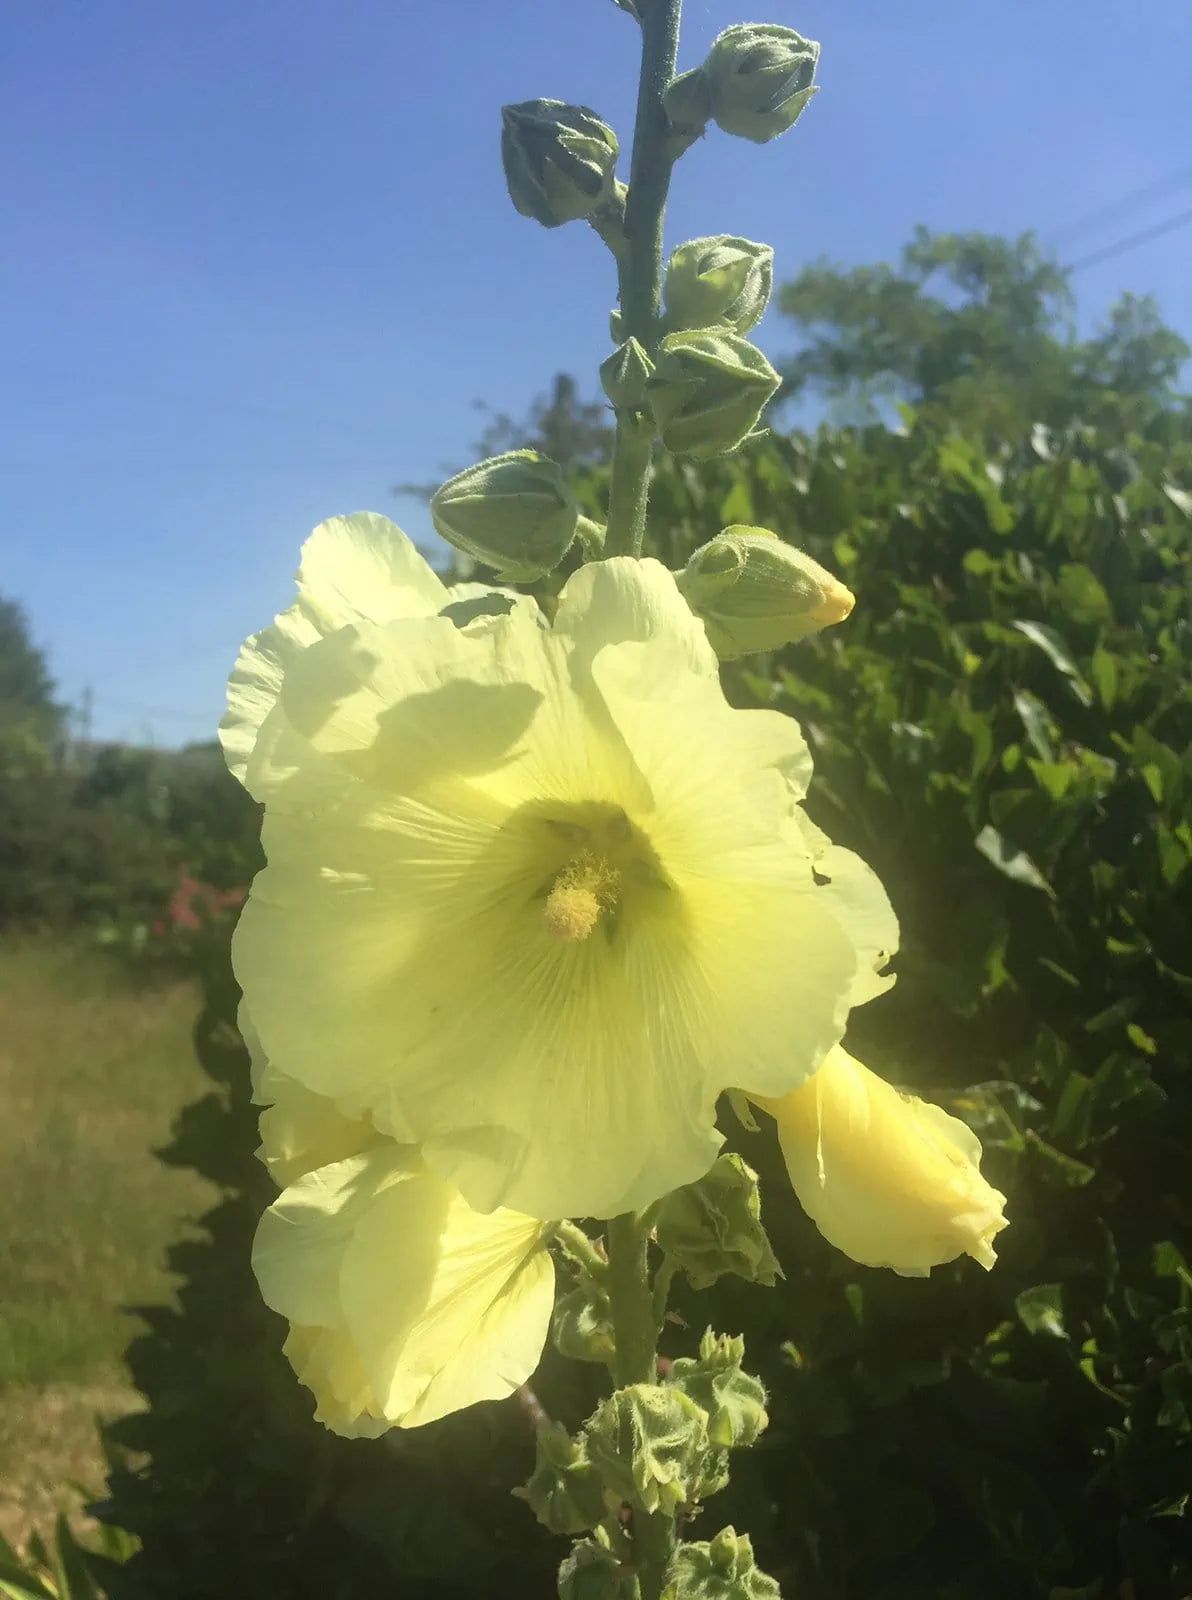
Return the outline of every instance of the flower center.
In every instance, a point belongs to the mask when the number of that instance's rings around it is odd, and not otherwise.
[[[621,873],[603,857],[585,849],[565,865],[556,877],[544,903],[543,916],[548,931],[558,938],[574,942],[589,938],[603,912],[614,910],[619,902]]]

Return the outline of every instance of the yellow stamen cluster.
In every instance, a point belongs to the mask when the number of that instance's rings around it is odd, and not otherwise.
[[[619,895],[620,873],[605,860],[586,851],[563,867],[546,898],[543,915],[547,930],[556,937],[573,942],[588,938],[596,926],[602,912],[615,908]]]

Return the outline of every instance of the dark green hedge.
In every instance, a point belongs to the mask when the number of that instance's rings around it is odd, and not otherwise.
[[[766,1181],[766,1220],[788,1276],[776,1292],[739,1285],[678,1302],[691,1327],[669,1335],[676,1355],[710,1322],[742,1333],[772,1392],[772,1427],[695,1529],[705,1537],[729,1519],[754,1533],[760,1561],[800,1600],[1185,1600],[1192,1591],[1192,1182],[1192,702],[1189,623],[1192,451],[1176,442],[1034,435],[990,461],[939,425],[910,419],[905,430],[772,439],[713,469],[665,468],[655,485],[654,514],[671,565],[728,521],[769,525],[841,573],[859,595],[851,621],[778,657],[734,666],[727,687],[738,704],[773,704],[801,719],[818,760],[812,815],[879,869],[903,922],[896,988],[856,1016],[849,1043],[872,1066],[964,1114],[981,1134],[1012,1221],[992,1275],[966,1262],[915,1283],[852,1265],[825,1246],[799,1212],[765,1136],[735,1138]],[[156,1312],[130,1358],[151,1410],[116,1426],[112,1437],[149,1457],[115,1471],[107,1513],[146,1541],[117,1592],[141,1596],[549,1595],[559,1549],[506,1494],[528,1467],[531,1422],[513,1402],[374,1444],[345,1444],[317,1430],[278,1355],[281,1325],[260,1307],[245,1264],[250,1232],[267,1187],[256,1173],[230,979],[214,956],[199,1048],[219,1087],[184,1118],[170,1155],[222,1180],[229,1197],[173,1262],[186,1279],[180,1313]],[[578,1422],[591,1400],[590,1376],[548,1358],[536,1388],[547,1409]]]

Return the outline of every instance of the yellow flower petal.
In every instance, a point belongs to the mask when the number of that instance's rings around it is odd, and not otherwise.
[[[245,641],[229,683],[228,710],[219,730],[229,768],[242,783],[261,725],[279,697],[284,670],[311,644],[348,623],[363,619],[381,622],[404,616],[435,615],[449,600],[448,592],[400,529],[374,512],[330,519],[317,527],[304,545],[297,580],[299,599],[270,626]]]
[[[320,1419],[340,1433],[376,1432],[385,1426],[418,1426],[480,1400],[504,1398],[529,1377],[541,1355],[553,1306],[554,1270],[536,1221],[503,1210],[481,1217],[423,1163],[416,1150],[387,1142],[306,1175],[284,1191],[261,1219],[252,1259],[265,1301],[294,1324],[286,1349],[301,1380],[315,1391]]]
[[[1003,1213],[1005,1198],[980,1175],[981,1144],[966,1125],[937,1106],[901,1093],[837,1046],[808,1083],[779,1100],[758,1101],[776,1119],[781,1147],[797,1197],[826,1239],[857,1262],[918,1277],[966,1252],[987,1269],[995,1263],[992,1239],[1007,1225]]]

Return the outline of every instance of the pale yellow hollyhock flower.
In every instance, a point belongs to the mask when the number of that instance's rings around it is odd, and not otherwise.
[[[775,1118],[782,1151],[797,1197],[826,1240],[863,1265],[891,1268],[905,1276],[926,1276],[931,1268],[967,1253],[988,1270],[997,1259],[991,1241],[1007,1224],[1002,1212],[1006,1199],[980,1175],[981,1143],[965,1124],[933,1104],[901,1093],[838,1046],[832,1050],[810,1080],[781,1099],[757,1102]]]
[[[345,1119],[331,1102],[281,1074],[266,1060],[244,1007],[238,1021],[251,1053],[254,1099],[262,1104],[260,1157],[284,1191],[261,1219],[252,1259],[266,1302],[293,1323],[283,1349],[301,1382],[315,1394],[317,1419],[344,1436],[376,1436],[394,1426],[417,1426],[482,1399],[503,1398],[531,1375],[541,1355],[554,1302],[554,1271],[539,1221],[502,1211],[482,1216],[470,1210],[454,1189],[426,1169],[415,1148],[394,1144],[365,1121]]]
[[[539,1221],[505,1210],[480,1215],[423,1163],[416,1149],[381,1139],[357,1155],[320,1167],[291,1183],[261,1217],[252,1260],[265,1302],[292,1322],[284,1349],[299,1378],[316,1395],[316,1417],[338,1434],[372,1436],[391,1427],[421,1425],[482,1400],[504,1398],[530,1377],[542,1355],[554,1302],[554,1270]]]
[[[774,712],[731,710],[720,688],[715,655],[668,572],[656,562],[618,558],[585,566],[566,583],[550,627],[529,600],[474,590],[452,600],[393,525],[368,516],[323,525],[304,552],[298,605],[241,652],[224,733],[232,765],[266,810],[263,839],[269,865],[256,881],[235,938],[235,967],[267,1055],[285,1074],[396,1139],[410,1143],[480,1211],[506,1205],[533,1216],[607,1215],[644,1205],[706,1171],[722,1141],[714,1126],[717,1096],[728,1086],[777,1097],[803,1081],[842,1034],[849,1008],[885,986],[875,975],[896,944],[897,927],[879,882],[857,858],[829,844],[802,816],[811,759],[796,723]]]

